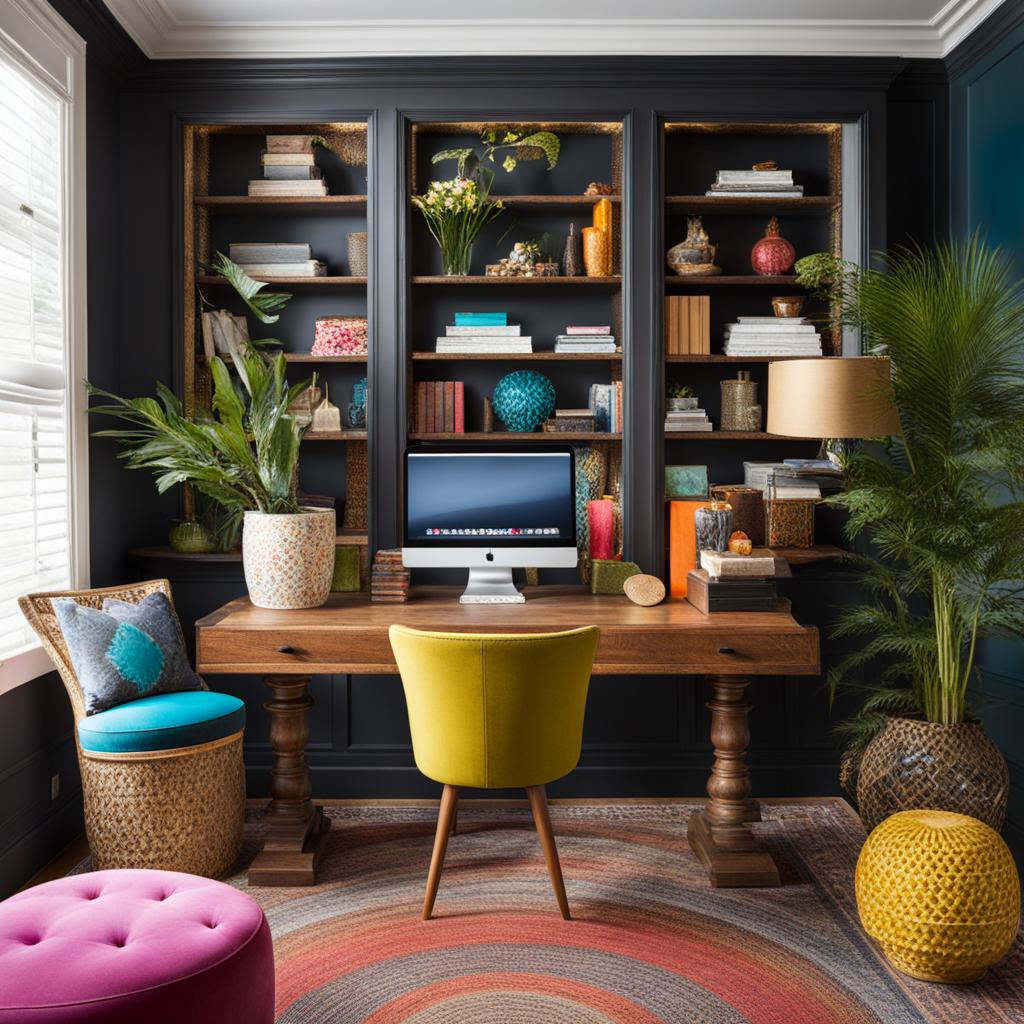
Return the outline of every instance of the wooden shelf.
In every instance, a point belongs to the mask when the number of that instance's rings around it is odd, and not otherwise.
[[[831,209],[839,204],[840,200],[837,196],[780,197],[776,198],[690,195],[670,195],[665,197],[665,207],[670,213],[677,214],[692,210],[697,211],[711,211],[717,214],[726,213],[742,214],[778,211],[785,211],[789,214],[800,213],[812,213]]]
[[[129,559],[158,559],[209,564],[218,563],[241,563],[242,555],[240,548],[225,552],[209,552],[205,553],[189,552],[178,552],[168,546],[149,546],[130,549],[126,552]],[[337,530],[336,545],[356,546],[360,544],[368,544],[368,535],[365,531],[346,529]]]
[[[539,208],[546,208],[591,206],[599,200],[606,199],[613,203],[620,204],[622,200],[620,195],[581,195],[577,194],[565,195],[495,195],[490,196],[491,201],[500,201],[509,207],[526,208],[534,207]]]
[[[771,549],[775,556],[785,558],[792,565],[803,565],[828,560],[834,560],[845,554],[844,549],[834,545],[815,545],[809,548],[776,547]]]
[[[665,286],[678,285],[697,287],[746,286],[784,286],[799,289],[795,275],[763,276],[754,274],[742,275],[721,275],[715,276],[681,275],[670,274],[665,277]]]
[[[368,355],[315,356],[308,353],[283,352],[286,363],[307,364],[366,364],[368,360]],[[279,355],[279,350],[265,348],[260,350],[270,355]],[[232,362],[231,356],[221,355],[221,360],[230,366]],[[207,357],[203,354],[197,358],[202,362],[207,362]]]
[[[307,207],[313,212],[320,214],[334,211],[339,212],[348,212],[353,209],[365,208],[367,203],[367,195],[289,196],[214,195],[216,196],[194,196],[194,206],[215,209],[240,210],[258,208],[276,209],[282,212],[295,212],[296,208]]]
[[[461,441],[557,442],[578,441],[603,441],[616,442],[621,441],[622,433],[596,432],[544,432],[522,433],[503,431],[487,432],[447,433],[411,432],[407,435],[410,440]]]
[[[621,286],[622,280],[621,276],[601,277],[568,277],[564,276],[548,277],[503,277],[479,276],[434,276],[412,276],[411,283],[415,285],[456,286],[478,285],[497,286],[608,286]]]
[[[368,436],[367,430],[353,430],[306,432],[301,440],[306,441],[366,441]]]
[[[364,276],[275,277],[259,275],[254,277],[255,280],[277,285],[324,287],[365,287],[368,279]],[[217,275],[198,275],[195,280],[199,285],[227,285],[228,281],[224,277]]]
[[[728,356],[720,354],[713,354],[709,355],[669,355],[665,357],[667,363],[719,363],[734,364],[765,363],[795,359],[817,359],[836,358],[831,356],[782,355]]]
[[[621,352],[613,353],[558,353],[545,351],[528,353],[470,353],[448,352],[412,352],[413,361],[495,361],[512,362],[545,361],[594,362],[607,361],[621,361],[623,357]]]
[[[803,443],[821,443],[817,440],[813,439],[774,434],[761,431],[727,431],[717,430],[701,432],[697,431],[673,431],[665,430],[664,435],[667,440],[681,439],[703,441],[785,441]]]

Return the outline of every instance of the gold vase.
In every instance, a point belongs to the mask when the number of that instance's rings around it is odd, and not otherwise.
[[[606,277],[611,275],[611,257],[610,236],[608,232],[602,228],[592,226],[582,228],[582,237],[583,259],[586,276],[591,277]]]

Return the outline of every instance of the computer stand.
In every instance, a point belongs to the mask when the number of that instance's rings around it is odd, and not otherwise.
[[[525,603],[525,596],[518,591],[513,581],[511,568],[506,567],[470,567],[467,588],[460,597],[460,604],[474,604]]]

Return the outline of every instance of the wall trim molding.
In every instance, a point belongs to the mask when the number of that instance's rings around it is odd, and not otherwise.
[[[792,56],[809,54],[943,57],[999,6],[1002,0],[950,0],[931,18],[892,18],[881,21],[855,18],[787,17],[779,11],[776,17],[748,20],[736,17],[588,18],[581,6],[556,18],[459,19],[426,17],[410,19],[347,19],[343,18],[248,20],[210,15],[202,19],[178,17],[167,0],[107,0],[108,8],[147,56],[155,60],[324,56],[338,57],[477,54],[493,49],[495,34],[500,32],[503,51],[536,55],[586,52],[598,54],[707,54],[728,55],[770,52]]]
[[[1005,2],[976,25],[972,32],[964,36],[959,44],[947,55],[945,63],[950,78],[959,76],[1005,41],[1008,35],[1024,24],[1024,0],[1005,0]]]

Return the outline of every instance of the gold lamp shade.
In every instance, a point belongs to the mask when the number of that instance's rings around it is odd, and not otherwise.
[[[820,439],[837,438],[867,438],[901,433],[891,384],[889,359],[876,357],[837,358],[797,359],[769,363],[767,431],[774,434]]]

